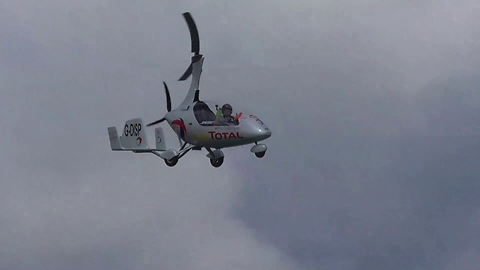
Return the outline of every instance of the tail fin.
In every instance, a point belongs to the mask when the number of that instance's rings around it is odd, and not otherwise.
[[[146,137],[145,126],[141,118],[136,118],[126,121],[125,124],[122,136],[120,136],[120,143],[124,150],[152,150],[148,146],[147,135]]]
[[[110,141],[111,150],[114,151],[119,151],[124,150],[121,146],[117,131],[116,127],[112,126],[113,127],[108,127],[108,130]]]
[[[156,129],[155,127],[156,146],[156,149],[154,150],[162,151],[166,151],[166,145],[163,130],[161,127],[157,127]]]

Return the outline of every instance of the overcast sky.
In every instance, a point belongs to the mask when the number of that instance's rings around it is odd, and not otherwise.
[[[118,1],[2,0],[0,11],[0,79],[2,127],[0,194],[0,269],[237,269],[422,270],[476,270],[480,262],[480,186],[479,182],[480,84],[480,4],[476,1],[329,1],[325,0],[283,1]],[[174,107],[182,101],[190,82],[176,82],[190,62],[190,37],[181,13],[190,10],[200,30],[201,51],[205,57],[200,98],[224,101],[259,116],[274,133],[266,142],[269,149],[264,159],[256,159],[247,146],[225,150],[225,164],[219,169],[211,167],[205,151],[189,153],[172,169],[156,156],[111,152],[106,127],[114,125],[120,129],[126,119],[141,117],[147,122],[162,118],[166,111],[162,81],[169,83]],[[178,141],[168,126],[164,125],[168,146],[178,148]],[[147,132],[153,144],[153,128]]]

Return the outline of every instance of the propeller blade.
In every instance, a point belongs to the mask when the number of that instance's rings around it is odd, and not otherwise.
[[[167,111],[170,112],[171,110],[171,98],[170,96],[168,87],[165,81],[163,81],[164,86],[166,95],[167,105]],[[158,120],[147,125],[147,127],[158,124],[166,120],[165,116],[164,118]]]
[[[188,12],[184,12],[183,15],[185,19],[189,29],[191,38],[191,52],[197,54],[199,53],[200,48],[200,44],[198,30],[194,21],[190,13]]]
[[[179,81],[183,81],[187,79],[191,74],[193,69],[192,63],[191,63],[185,72],[179,79]]]
[[[166,81],[163,82],[164,86],[166,95],[167,103],[167,111],[170,112],[171,110],[172,105],[171,104],[171,100],[169,92],[169,90],[166,83],[164,82]]]
[[[163,118],[159,120],[158,120],[147,125],[147,127],[160,123],[164,121],[165,120],[167,119]]]

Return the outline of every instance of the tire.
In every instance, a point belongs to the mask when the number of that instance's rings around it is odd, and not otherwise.
[[[222,157],[215,160],[216,159],[210,159],[210,162],[212,166],[217,168],[221,166],[223,164],[224,158],[225,157]]]
[[[169,160],[166,159],[164,160],[166,165],[170,167],[171,167],[175,166],[178,162],[178,157],[175,157]]]
[[[266,152],[266,151],[263,152],[255,153],[255,155],[257,158],[261,158],[265,156]]]

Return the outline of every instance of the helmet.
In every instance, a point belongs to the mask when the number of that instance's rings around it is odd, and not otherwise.
[[[232,110],[232,106],[229,104],[227,103],[222,106],[222,111],[227,110]]]

